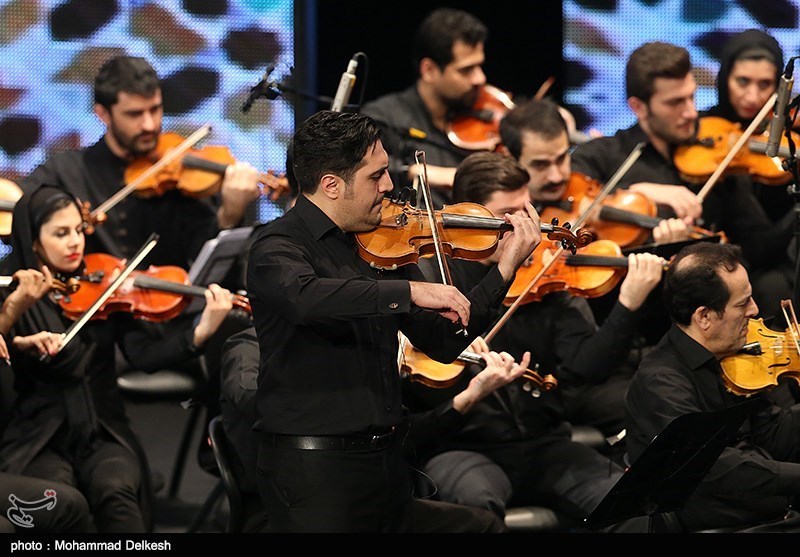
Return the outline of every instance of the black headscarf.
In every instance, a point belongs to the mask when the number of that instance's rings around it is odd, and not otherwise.
[[[775,82],[776,86],[783,67],[783,55],[782,50],[777,40],[768,34],[758,29],[748,29],[730,37],[723,47],[720,56],[720,68],[717,78],[718,104],[707,111],[708,115],[719,116],[733,122],[739,122],[743,128],[750,124],[750,120],[743,121],[739,118],[729,100],[728,81],[729,75],[735,62],[751,54],[762,54],[776,65]]]

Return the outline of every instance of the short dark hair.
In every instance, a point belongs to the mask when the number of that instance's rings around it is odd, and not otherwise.
[[[156,72],[149,62],[143,58],[124,55],[120,55],[108,60],[102,65],[95,78],[94,85],[94,102],[109,110],[118,100],[118,96],[121,91],[131,94],[135,94],[147,97],[153,96],[160,87],[160,81]]]
[[[292,168],[300,192],[313,194],[324,174],[331,173],[340,177],[346,182],[350,182],[358,169],[364,164],[363,159],[367,152],[381,137],[381,127],[371,117],[358,113],[348,113],[325,110],[312,115],[298,126],[292,140]]]
[[[527,186],[530,179],[529,173],[513,158],[492,152],[477,152],[466,157],[459,165],[455,174],[452,190],[453,202],[471,202],[481,204],[485,204],[494,191],[515,191]]]
[[[513,157],[517,159],[521,156],[523,132],[528,131],[536,134],[548,140],[553,139],[562,134],[568,134],[567,125],[554,102],[546,99],[530,99],[517,104],[502,118],[499,128],[502,143]]]
[[[646,43],[635,49],[629,58],[626,67],[626,93],[628,98],[635,97],[648,103],[655,90],[655,78],[666,78],[683,79],[691,70],[691,62],[689,53],[687,49],[670,43],[655,41]]]
[[[430,58],[437,64],[440,69],[444,69],[453,59],[452,47],[457,40],[472,46],[485,42],[488,37],[488,28],[475,16],[462,10],[447,8],[440,8],[430,13],[419,26],[412,44],[412,60],[418,73],[420,61],[425,58]]]
[[[733,272],[740,265],[745,265],[739,245],[699,242],[685,247],[677,254],[671,262],[665,276],[664,301],[673,321],[681,325],[689,325],[693,314],[697,308],[704,306],[718,313],[722,313],[730,298],[730,293],[720,273],[722,271]]]

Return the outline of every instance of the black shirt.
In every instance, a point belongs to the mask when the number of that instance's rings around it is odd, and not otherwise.
[[[800,494],[800,465],[798,461],[800,446],[800,406],[796,405],[785,411],[775,406],[762,394],[755,394],[757,408],[745,422],[736,440],[724,450],[680,515],[685,525],[692,530],[765,521],[780,518],[786,508],[788,496]],[[644,357],[629,387],[626,399],[626,447],[633,462],[657,435],[675,418],[688,413],[716,411],[741,402],[739,397],[727,391],[722,381],[720,364],[713,355],[674,324],[655,348]]]
[[[360,112],[375,119],[384,130],[382,142],[390,158],[390,170],[396,189],[410,186],[406,166],[415,164],[415,150],[425,150],[426,162],[432,165],[455,168],[471,152],[459,148],[452,144],[445,133],[435,127],[428,112],[414,85],[402,91],[386,95],[363,105]],[[451,198],[449,189],[433,188],[434,203],[438,208],[444,203],[449,203]],[[422,131],[427,137],[423,138],[412,137],[408,132],[411,128]]]
[[[793,233],[793,222],[790,214],[774,226],[753,195],[752,183],[748,176],[732,176],[717,183],[703,201],[703,226],[716,232],[723,231],[730,242],[740,245],[752,268],[771,267],[786,257],[787,247]],[[636,124],[630,128],[618,131],[614,136],[596,138],[576,147],[572,155],[572,169],[604,183],[612,176],[638,143],[648,140],[640,125]],[[622,178],[617,187],[626,188],[634,183],[643,182],[684,185],[695,193],[700,191],[703,185],[690,184],[682,180],[672,160],[666,159],[648,142],[640,157]],[[667,207],[659,207],[660,217],[674,216]]]
[[[133,193],[107,212],[108,221],[98,226],[93,235],[87,235],[87,253],[102,252],[126,259],[135,254],[154,231],[160,235],[159,243],[146,259],[144,265],[176,265],[188,270],[206,240],[217,236],[216,208],[210,199],[193,199],[173,189],[162,196],[145,198]],[[96,144],[83,149],[55,153],[20,182],[22,189],[27,193],[43,185],[61,185],[82,200],[90,202],[93,210],[119,191],[125,184],[124,174],[128,162],[116,156],[109,148],[103,137]]]
[[[492,350],[506,351],[519,360],[526,350],[532,353],[531,366],[539,363],[541,374],[553,374],[559,382],[557,389],[538,395],[523,378],[492,393],[477,403],[463,419],[459,432],[438,441],[438,446],[427,449],[435,452],[457,449],[482,451],[510,467],[518,449],[514,449],[519,442],[544,441],[549,436],[569,437],[569,430],[564,423],[564,405],[561,392],[566,385],[578,385],[603,382],[628,356],[635,327],[634,314],[618,302],[606,321],[598,328],[585,299],[560,292],[546,295],[542,301],[520,305],[490,343]],[[462,389],[471,378],[467,373],[453,388],[433,390],[409,386],[415,411],[429,408]],[[490,268],[478,262],[456,261],[450,266],[456,285],[476,284]]]
[[[416,264],[404,265],[393,271],[377,271],[359,257],[353,235],[344,233],[315,205],[302,194],[289,212],[259,229],[249,252],[247,283],[260,349],[257,407],[261,419],[255,428],[266,432],[309,435],[372,433],[397,425],[403,417],[398,366],[398,329],[419,349],[436,360],[452,363],[489,321],[491,308],[499,305],[508,289],[495,265],[480,284],[467,294],[471,304],[468,338],[455,333],[460,327],[432,312],[411,305],[409,280],[425,280]]]

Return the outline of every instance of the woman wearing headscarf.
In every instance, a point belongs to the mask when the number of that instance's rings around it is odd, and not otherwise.
[[[149,474],[144,453],[129,424],[116,382],[115,345],[119,345],[126,357],[141,370],[152,371],[173,365],[196,354],[218,327],[232,306],[230,292],[215,285],[208,286],[204,311],[194,329],[169,338],[148,336],[147,325],[127,314],[113,313],[103,320],[91,320],[59,351],[63,335],[73,322],[63,315],[51,286],[53,278],[64,281],[84,275],[85,225],[78,200],[62,189],[46,186],[24,195],[14,207],[11,237],[12,253],[4,262],[4,274],[16,276],[18,287],[3,294],[3,310],[0,316],[0,332],[8,339],[17,397],[8,426],[0,443],[0,468],[7,473],[20,473],[76,486],[88,500],[97,530],[102,533],[144,533],[152,528]],[[42,277],[38,284],[31,276]]]

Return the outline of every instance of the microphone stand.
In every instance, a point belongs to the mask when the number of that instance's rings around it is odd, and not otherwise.
[[[795,244],[794,248],[795,252],[795,265],[793,281],[793,300],[796,304],[800,296],[800,189],[797,188],[800,183],[800,170],[798,170],[798,159],[796,153],[796,146],[792,137],[792,128],[794,123],[793,119],[790,115],[793,109],[797,109],[800,104],[800,95],[798,95],[787,105],[786,112],[783,116],[785,119],[785,136],[788,142],[789,154],[782,162],[782,167],[786,170],[791,172],[792,176],[792,183],[787,186],[787,193],[793,198],[794,226],[794,232],[793,237]]]

